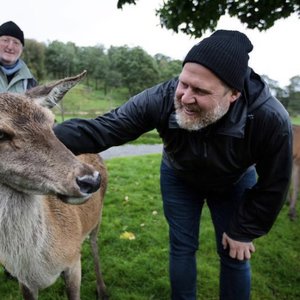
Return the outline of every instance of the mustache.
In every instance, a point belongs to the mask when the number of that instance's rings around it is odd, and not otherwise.
[[[183,105],[179,98],[177,97],[175,97],[175,108],[177,109],[181,109],[186,108],[191,111],[196,112],[201,112],[201,111],[200,107],[196,104],[195,103],[187,104]]]

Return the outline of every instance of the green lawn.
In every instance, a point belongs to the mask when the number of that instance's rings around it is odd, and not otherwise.
[[[118,158],[106,161],[109,173],[109,183],[104,206],[102,223],[99,238],[103,273],[108,290],[112,300],[169,300],[168,261],[168,231],[166,222],[163,215],[159,186],[159,173],[160,155],[147,155],[138,157]],[[300,241],[299,236],[300,228],[299,219],[291,223],[287,216],[287,205],[282,210],[271,232],[266,236],[255,241],[256,251],[252,259],[253,284],[252,293],[252,300],[292,300],[300,299]],[[202,220],[201,235],[201,250],[198,254],[198,285],[199,299],[212,300],[218,300],[218,261],[215,251],[214,234],[208,210],[205,206]],[[86,242],[83,248],[82,300],[90,300],[95,299],[95,280],[89,246]],[[1,271],[0,276],[0,295],[2,300],[20,300],[17,283],[6,279]],[[61,278],[55,284],[40,293],[40,300],[60,300],[65,299],[64,288]],[[132,233],[136,238],[132,240],[121,238],[124,232]]]
[[[300,116],[296,116],[298,117],[293,117],[292,119],[292,123],[295,124],[300,125]]]

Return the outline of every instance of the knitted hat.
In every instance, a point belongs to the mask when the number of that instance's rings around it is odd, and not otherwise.
[[[9,22],[3,23],[0,27],[0,36],[6,35],[7,36],[11,36],[15,38],[19,39],[23,46],[24,46],[24,35],[22,30],[13,22],[11,21],[7,21]]]
[[[224,82],[229,86],[238,90],[238,91],[242,91],[247,70],[249,57],[248,53],[252,51],[253,46],[247,36],[239,31],[217,30],[209,37],[204,39],[193,47],[188,53],[183,62],[183,65],[188,62],[192,62],[200,64],[209,69]]]

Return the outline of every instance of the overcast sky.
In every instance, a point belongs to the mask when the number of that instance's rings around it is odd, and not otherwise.
[[[162,29],[159,24],[159,19],[155,14],[155,10],[161,6],[164,0],[137,0],[137,5],[125,5],[122,10],[117,9],[117,0],[29,0],[12,0],[1,3],[1,10],[0,23],[11,20],[17,23],[24,32],[26,38],[31,38],[41,42],[49,42],[57,40],[65,43],[69,41],[73,42],[78,46],[93,46],[101,44],[107,49],[111,46],[122,46],[127,45],[131,47],[139,46],[152,56],[158,53],[166,55],[174,59],[182,60],[191,47],[201,39],[192,39],[184,34],[176,34],[169,30]],[[245,33],[253,43],[254,49],[250,54],[249,64],[258,74],[264,74],[277,81],[283,87],[288,84],[290,78],[300,74],[300,19],[296,15],[277,21],[274,27],[263,33],[256,30],[249,30],[236,19],[225,17],[221,18],[217,29],[239,30]],[[208,32],[205,36],[212,34]]]

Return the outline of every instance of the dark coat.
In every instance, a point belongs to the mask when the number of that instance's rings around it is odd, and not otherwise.
[[[122,144],[135,139],[149,130],[157,129],[164,143],[163,159],[166,164],[176,170],[178,174],[205,193],[216,192],[221,193],[229,189],[237,182],[249,167],[255,165],[258,177],[258,183],[253,188],[245,193],[245,200],[234,216],[227,234],[234,239],[242,241],[249,241],[267,233],[272,226],[284,202],[289,183],[292,163],[292,133],[289,115],[279,101],[271,95],[268,87],[258,75],[249,69],[242,96],[232,104],[229,111],[221,120],[199,131],[189,131],[179,128],[175,119],[174,96],[178,81],[177,78],[148,89],[133,97],[122,106],[93,120],[74,119],[57,126],[54,130],[59,139],[74,153],[100,152],[110,147]]]

